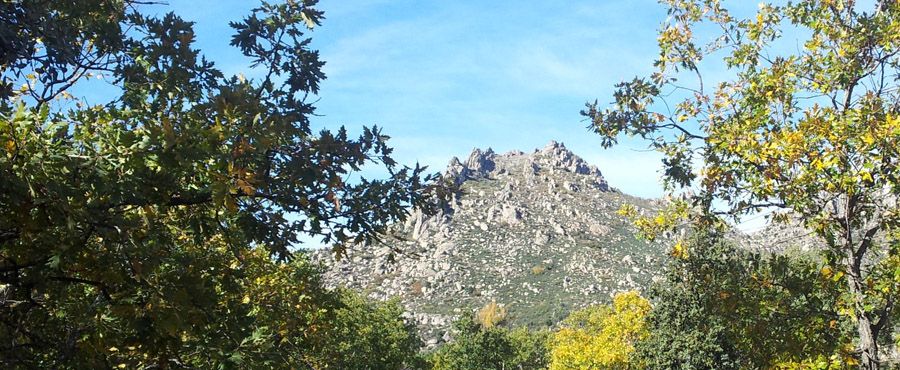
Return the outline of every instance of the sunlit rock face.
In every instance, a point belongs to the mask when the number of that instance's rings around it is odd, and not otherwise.
[[[432,216],[414,210],[405,223],[392,226],[383,245],[360,245],[349,248],[348,256],[336,261],[325,251],[316,252],[316,258],[327,266],[326,279],[332,285],[357,289],[376,299],[400,298],[409,312],[409,318],[417,324],[428,347],[449,339],[448,326],[459,315],[468,313],[493,300],[508,306],[508,325],[552,326],[572,310],[593,303],[605,302],[617,291],[645,288],[660,275],[665,256],[665,240],[652,244],[636,239],[629,222],[615,213],[625,202],[646,210],[657,208],[658,202],[629,196],[610,187],[600,171],[567,149],[563,144],[552,141],[544,148],[527,153],[516,151],[499,155],[490,149],[476,149],[463,161],[453,157],[443,173],[445,180],[459,185],[460,189],[449,206]]]

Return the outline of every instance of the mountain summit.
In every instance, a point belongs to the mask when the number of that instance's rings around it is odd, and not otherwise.
[[[538,327],[554,325],[572,310],[592,303],[605,302],[613,292],[642,288],[660,271],[665,251],[660,246],[635,239],[628,221],[615,213],[623,203],[633,204],[642,209],[655,208],[656,202],[629,196],[610,187],[600,171],[570,151],[561,143],[551,141],[547,146],[528,154],[518,151],[498,155],[491,150],[475,149],[464,162],[453,157],[443,173],[444,179],[456,183],[460,189],[445,209],[431,216],[415,209],[406,222],[390,229],[383,245],[350,247],[347,258],[336,261],[324,250],[315,255],[327,266],[326,279],[332,284],[357,289],[376,299],[400,298],[419,327],[429,346],[448,339],[447,330],[454,317],[470,312],[494,301],[507,307],[509,324]]]

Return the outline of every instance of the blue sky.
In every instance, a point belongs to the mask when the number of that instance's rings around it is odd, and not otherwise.
[[[315,127],[335,129],[344,124],[352,133],[364,125],[378,125],[390,137],[397,161],[410,165],[418,162],[438,173],[453,156],[464,158],[475,148],[492,148],[498,152],[539,149],[552,140],[564,142],[572,151],[599,167],[611,185],[629,194],[645,197],[663,196],[659,173],[661,155],[647,150],[644,142],[622,138],[615,148],[602,150],[599,137],[589,132],[579,112],[587,101],[611,102],[615,83],[650,73],[657,54],[656,33],[666,17],[665,8],[655,0],[484,1],[470,0],[441,1],[387,0],[322,0],[318,7],[325,12],[324,24],[308,34],[326,62],[317,109]],[[172,11],[195,23],[196,46],[227,75],[240,74],[253,78],[261,72],[248,69],[249,62],[229,43],[233,32],[227,22],[241,19],[259,4],[254,0],[168,0],[168,5],[148,5],[142,10],[153,15]],[[793,53],[805,32],[787,27],[784,38],[773,45],[776,53]],[[730,73],[714,61],[701,64],[708,87],[729,77]],[[754,15],[759,1],[734,0],[724,4],[738,18]],[[104,101],[110,90],[91,85],[82,92],[89,101]],[[737,225],[746,232],[762,228],[765,220],[755,215]],[[859,10],[871,9],[875,0],[858,1]],[[378,175],[368,170],[366,176]]]
[[[638,196],[655,197],[663,194],[658,179],[659,155],[645,151],[644,143],[625,141],[615,149],[601,150],[598,137],[588,131],[579,111],[587,100],[610,101],[614,83],[648,73],[656,53],[656,31],[666,12],[655,0],[546,2],[542,1],[498,1],[324,0],[319,5],[327,19],[310,34],[326,63],[325,72],[328,78],[322,85],[315,124],[320,127],[379,125],[390,137],[398,161],[411,164],[419,162],[441,171],[452,156],[464,157],[474,148],[492,147],[497,152],[538,149],[551,140],[563,141],[572,151],[601,168],[611,185]],[[160,12],[174,10],[184,18],[196,22],[197,46],[227,74],[240,73],[253,77],[241,55],[228,45],[232,32],[226,23],[247,14],[256,1],[225,1],[211,2],[172,0],[167,7],[154,6]]]
[[[378,125],[390,137],[397,161],[411,165],[418,162],[440,172],[453,156],[464,158],[474,148],[491,148],[500,153],[512,150],[532,151],[554,140],[565,143],[570,149],[601,169],[611,185],[629,194],[645,197],[663,196],[659,173],[661,155],[647,150],[644,142],[624,138],[612,149],[602,150],[599,137],[586,129],[587,122],[578,114],[587,101],[611,102],[615,83],[650,73],[657,54],[656,33],[666,17],[665,8],[655,0],[484,1],[470,0],[441,1],[387,0],[322,0],[318,7],[325,12],[324,24],[308,34],[326,62],[317,108],[316,127],[334,129],[344,124],[352,133],[364,125]],[[196,46],[227,75],[241,74],[254,79],[261,72],[248,69],[249,62],[229,43],[233,32],[227,22],[241,19],[259,4],[254,0],[168,0],[168,5],[148,5],[142,10],[153,15],[172,11],[195,23]],[[773,45],[776,53],[793,53],[806,32],[786,27],[785,38]],[[705,62],[701,65],[708,87],[729,77],[721,62]],[[753,16],[759,1],[727,0],[726,7],[738,18]],[[90,102],[102,102],[110,90],[92,84],[80,93]],[[765,219],[754,216],[742,221],[738,227],[748,232],[762,228]],[[858,1],[859,10],[872,9],[875,0]]]

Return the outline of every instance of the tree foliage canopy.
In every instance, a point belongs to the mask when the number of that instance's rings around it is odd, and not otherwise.
[[[595,101],[582,112],[591,119],[591,128],[603,137],[603,146],[613,146],[621,134],[640,136],[663,154],[664,179],[670,190],[691,186],[698,194],[657,220],[640,219],[646,229],[657,232],[678,224],[676,214],[692,218],[695,225],[716,225],[719,215],[738,217],[774,208],[776,221],[797,217],[828,246],[824,253],[830,268],[846,277],[846,297],[836,304],[858,321],[857,350],[866,369],[879,367],[879,345],[891,344],[892,317],[896,316],[896,297],[900,296],[900,244],[898,240],[900,179],[900,5],[897,1],[879,1],[867,9],[851,0],[797,1],[781,5],[761,4],[756,14],[746,18],[736,17],[717,0],[666,0],[669,17],[659,33],[659,54],[653,75],[618,84],[613,106],[604,110]],[[728,72],[724,79],[713,81],[708,70],[717,66]]]
[[[530,331],[525,328],[511,330],[493,325],[484,326],[469,316],[464,316],[454,323],[453,327],[455,334],[453,341],[444,345],[429,356],[429,364],[433,370],[465,370],[488,369],[500,370],[509,369],[541,369],[546,368],[548,359],[546,343],[548,339],[548,333],[544,331]]]
[[[595,305],[574,312],[567,317],[559,330],[553,334],[550,347],[551,360],[549,370],[575,369],[641,369],[639,361],[633,356],[636,343],[646,338],[648,334],[645,324],[645,319],[650,309],[650,302],[633,291],[616,294],[611,305]]]
[[[716,233],[697,233],[683,246],[690,253],[671,257],[664,281],[649,292],[655,304],[647,320],[648,338],[638,344],[638,357],[648,369],[708,369],[787,368],[791,365],[825,362],[825,368],[853,363],[851,336],[852,320],[837,313],[836,307],[841,295],[841,281],[823,272],[822,263],[813,261],[807,256],[763,255],[742,250],[732,245]]]
[[[141,12],[148,6],[136,0],[31,0],[0,3],[0,39],[4,45],[0,61],[0,292],[0,365],[30,367],[212,367],[272,361],[297,367],[313,366],[335,325],[329,324],[342,299],[324,291],[310,263],[291,252],[305,235],[340,248],[344,243],[372,241],[384,226],[405,216],[405,206],[423,205],[427,196],[423,169],[398,166],[391,158],[386,136],[376,127],[362,129],[354,138],[343,128],[313,132],[309,118],[315,112],[309,97],[318,92],[323,63],[305,33],[323,19],[313,0],[263,3],[242,20],[231,24],[235,31],[231,42],[264,77],[225,76],[195,48],[192,24],[171,13],[158,17]],[[112,84],[110,101],[95,105],[71,93],[98,85],[86,79],[99,76]],[[369,163],[382,166],[390,176],[374,181],[354,174]]]

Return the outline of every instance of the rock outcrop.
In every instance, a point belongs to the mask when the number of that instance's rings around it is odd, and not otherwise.
[[[624,202],[647,209],[656,207],[656,202],[628,196],[610,188],[602,173],[556,141],[546,146],[529,154],[521,152],[497,154],[492,150],[475,149],[464,162],[453,157],[443,173],[445,179],[460,186],[460,191],[446,210],[430,216],[415,209],[404,224],[394,226],[387,235],[386,245],[360,245],[349,248],[348,257],[336,261],[324,250],[314,255],[327,266],[326,279],[330,284],[357,289],[376,299],[400,298],[428,344],[435,345],[447,339],[449,325],[459,314],[466,314],[494,300],[507,306],[510,325],[552,326],[574,309],[593,303],[606,302],[617,291],[643,288],[660,273],[665,252],[660,244],[649,244],[634,237],[630,223],[615,213]]]

